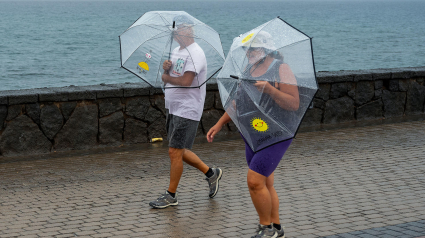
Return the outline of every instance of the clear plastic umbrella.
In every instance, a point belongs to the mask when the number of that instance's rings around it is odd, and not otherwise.
[[[272,145],[295,137],[301,122],[318,88],[314,65],[311,38],[287,23],[278,17],[234,39],[222,69],[217,78],[221,99],[225,109],[253,151],[258,151]]]
[[[156,88],[181,87],[188,87],[192,88],[202,86],[209,79],[221,69],[225,58],[219,34],[213,29],[207,25],[183,11],[152,11],[144,14],[123,33],[119,36],[121,52],[121,67],[127,70],[140,78],[150,85]],[[205,56],[207,67],[206,72],[206,80],[202,80],[197,77],[193,80],[192,84],[188,86],[165,84],[162,81],[163,67],[163,62],[170,59],[173,51],[183,55],[186,48],[193,43],[197,44]],[[185,70],[181,67],[190,67],[196,70],[196,64],[191,60],[189,55],[189,59],[185,59],[185,65],[181,64],[177,61],[173,68],[177,75]]]

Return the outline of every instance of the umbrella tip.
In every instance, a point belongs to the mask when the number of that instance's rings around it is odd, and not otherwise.
[[[175,21],[173,21],[173,30],[175,27]]]

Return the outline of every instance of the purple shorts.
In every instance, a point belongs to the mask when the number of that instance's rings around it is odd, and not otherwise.
[[[292,141],[292,139],[275,144],[259,151],[255,153],[249,146],[243,137],[245,143],[245,147],[246,157],[247,163],[250,169],[268,178],[274,171],[277,167],[279,163],[286,151],[289,147]]]

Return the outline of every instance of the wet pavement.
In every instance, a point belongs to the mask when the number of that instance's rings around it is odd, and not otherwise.
[[[0,237],[250,237],[254,234],[258,219],[250,198],[246,183],[247,166],[244,157],[243,140],[235,139],[210,143],[196,143],[193,149],[208,165],[216,165],[223,169],[223,176],[217,196],[213,199],[208,198],[207,184],[202,173],[186,165],[178,190],[179,205],[161,210],[151,209],[148,204],[167,189],[169,162],[167,148],[162,143],[158,144],[53,154],[41,156],[6,158],[0,161]],[[281,221],[287,237],[363,237],[420,237],[425,235],[425,121],[299,133],[275,172],[275,186],[280,198]]]

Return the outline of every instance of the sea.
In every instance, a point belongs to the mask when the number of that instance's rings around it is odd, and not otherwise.
[[[118,36],[147,11],[185,11],[213,28],[220,33],[223,48],[226,56],[234,37],[246,32],[278,16],[307,35],[313,38],[313,50],[316,71],[332,71],[425,66],[425,0],[296,0],[254,1],[230,0],[226,1],[214,0],[186,0],[165,1],[161,0],[121,1],[88,0],[84,1],[0,1],[0,91],[75,85],[90,85],[140,82],[140,79],[120,67],[120,48]]]

